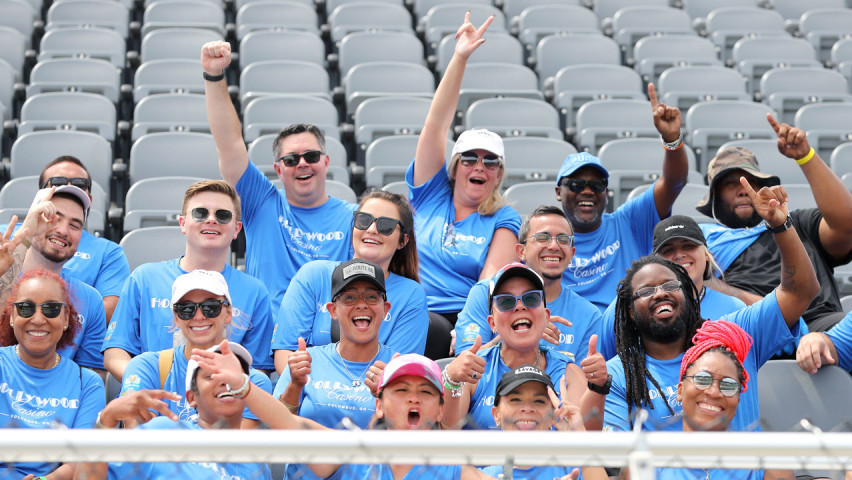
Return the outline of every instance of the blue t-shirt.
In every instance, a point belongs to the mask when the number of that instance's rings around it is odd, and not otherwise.
[[[180,258],[166,261],[143,264],[136,268],[126,282],[103,341],[102,350],[109,348],[120,348],[133,356],[143,352],[164,350],[184,343],[184,339],[174,323],[174,315],[171,309],[171,288],[176,278],[187,272],[180,267]],[[228,330],[228,339],[244,346],[251,354],[256,368],[270,370],[274,368],[269,352],[272,330],[271,312],[267,290],[260,281],[226,264],[222,273],[228,285],[232,301],[232,322]]]
[[[145,389],[161,389],[159,366],[160,350],[151,352],[145,352],[131,359],[125,370],[120,395]],[[185,356],[185,346],[176,346],[174,350],[174,356],[169,373],[162,388],[167,391],[175,393],[181,396],[181,400],[175,401],[164,399],[171,411],[177,415],[179,419],[194,422],[197,418],[196,410],[187,404],[185,399],[186,389],[186,373],[188,362]],[[261,388],[269,394],[272,390],[272,383],[266,375],[252,368],[250,372],[250,378],[253,384]],[[254,420],[258,418],[246,408],[243,417]]]
[[[698,224],[706,238],[708,247],[711,251],[715,260],[722,271],[726,270],[736,258],[752,244],[762,234],[766,231],[766,227],[762,222],[751,228],[740,228],[732,229],[725,226],[713,223],[704,223]]]
[[[344,464],[335,473],[327,478],[330,480],[395,480],[390,466],[383,464],[376,465]],[[462,467],[457,465],[415,465],[401,480],[459,480],[461,477]]]
[[[109,471],[108,478],[118,480],[136,479],[141,480],[164,479],[225,480],[271,480],[271,474],[267,465],[260,463],[231,463],[197,462],[164,463],[150,462],[134,463],[130,462],[114,462],[109,464]],[[158,417],[136,428],[142,430],[172,430],[176,429],[203,430],[203,428],[193,423],[185,421],[174,421],[164,417]],[[227,432],[221,430],[216,432]]]
[[[709,288],[705,288],[703,297],[700,303],[700,310],[702,318],[709,319],[718,319],[727,314],[746,307],[745,303],[739,299],[725,294]],[[608,360],[616,356],[617,352],[615,342],[615,310],[616,300],[613,300],[604,313],[601,323],[597,346],[597,350]]]
[[[465,425],[464,429],[499,429],[494,420],[492,412],[497,385],[502,376],[510,370],[500,357],[500,350],[502,342],[493,346],[479,351],[478,355],[484,357],[486,361],[485,370],[482,377],[477,384],[476,389],[471,396],[469,407],[470,425]],[[565,369],[569,363],[573,363],[570,358],[554,350],[543,350],[543,357],[546,361],[546,372],[554,383],[556,394],[560,393],[560,381],[565,374]]]
[[[68,286],[71,300],[78,313],[78,319],[79,327],[74,338],[74,345],[70,345],[57,350],[60,355],[67,356],[81,366],[98,369],[104,369],[101,346],[106,330],[106,319],[102,296],[92,287],[72,277],[70,273],[63,270],[61,276]]]
[[[736,323],[752,337],[754,343],[744,363],[744,367],[749,373],[748,391],[741,393],[737,412],[730,424],[730,431],[760,431],[757,379],[758,370],[780,347],[789,342],[798,334],[799,323],[791,330],[785,322],[774,291],[759,302],[721,317],[721,319]],[[682,431],[682,405],[677,399],[677,387],[679,382],[680,367],[683,353],[673,359],[661,361],[646,355],[645,360],[647,369],[660,385],[667,400],[661,399],[659,393],[650,381],[646,380],[653,408],[647,408],[650,418],[642,425],[643,430],[659,430]],[[607,362],[607,370],[612,376],[612,384],[610,392],[606,397],[604,421],[604,430],[625,431],[630,429],[626,396],[626,378],[620,357],[616,356]],[[665,402],[674,410],[675,416],[671,414]]]
[[[555,345],[545,340],[540,341],[541,348],[555,350],[573,359],[578,364],[588,355],[588,346],[591,335],[598,332],[602,314],[596,307],[564,286],[556,300],[546,302],[551,314],[562,317],[572,322],[571,327],[558,323],[556,325],[560,332],[560,345]],[[464,308],[459,314],[455,327],[456,339],[456,355],[470,348],[475,341],[477,335],[481,336],[483,345],[492,340],[496,334],[488,324],[488,284],[490,280],[483,280],[476,283],[471,289]]]
[[[494,233],[498,228],[507,228],[517,237],[521,222],[518,213],[510,207],[504,206],[492,215],[481,215],[476,211],[463,220],[456,222],[452,188],[445,168],[441,168],[431,179],[419,186],[413,186],[414,161],[406,172],[406,181],[409,187],[409,198],[415,211],[414,222],[418,240],[417,247],[420,263],[420,277],[428,298],[429,310],[437,312],[459,312],[464,306],[466,297],[472,286],[478,281],[488,253]]]
[[[94,236],[83,230],[77,250],[73,257],[64,264],[63,269],[69,271],[72,276],[94,287],[103,296],[119,296],[122,290],[125,281],[130,274],[129,265],[123,250],[118,244],[107,239]]]
[[[651,253],[654,226],[661,220],[658,215],[652,187],[639,196],[621,206],[613,214],[603,213],[600,226],[594,231],[586,233],[575,232],[574,237],[575,255],[563,275],[563,283],[579,295],[597,306],[602,313],[616,296],[618,282],[622,279],[634,260]]]
[[[353,250],[351,241],[352,213],[358,206],[332,197],[321,206],[313,208],[302,208],[290,205],[285,196],[283,190],[279,192],[251,161],[235,187],[241,198],[242,204],[242,220],[245,226],[246,240],[246,272],[262,281],[269,289],[272,312],[278,312],[281,300],[291,280],[302,265],[318,259],[343,261],[352,258]]]
[[[664,468],[657,468],[656,475],[657,480],[705,480],[709,478],[711,480],[763,480],[764,476],[764,470],[737,470],[715,469],[708,470],[700,469],[686,469]]]
[[[848,312],[844,318],[833,327],[824,333],[831,339],[835,347],[837,354],[837,361],[839,366],[847,370],[852,370],[852,312]]]
[[[526,468],[514,467],[512,476],[513,480],[559,480],[564,476],[570,474],[573,469],[578,467],[539,466]],[[503,478],[504,467],[501,465],[499,466],[491,466],[479,468],[486,474],[499,479]],[[582,474],[577,478],[582,480]]]
[[[0,428],[20,428],[43,429],[56,428],[55,423],[70,428],[93,428],[98,414],[105,406],[105,394],[103,382],[94,372],[79,366],[64,355],[56,367],[49,369],[40,369],[32,367],[23,362],[16,353],[15,346],[0,347]],[[12,465],[0,461],[0,479],[10,479],[19,480],[28,474],[45,475],[57,468],[59,463],[32,463],[17,462]]]
[[[271,349],[297,350],[299,336],[303,337],[308,345],[317,346],[331,343],[331,318],[325,306],[331,299],[331,273],[342,262],[318,260],[305,264],[293,278],[276,317]],[[391,272],[385,282],[388,300],[392,305],[379,330],[379,341],[394,352],[423,354],[429,322],[425,292],[419,283]]]

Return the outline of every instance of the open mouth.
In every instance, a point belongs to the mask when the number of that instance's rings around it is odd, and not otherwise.
[[[485,184],[486,180],[486,179],[479,177],[471,177],[470,180],[471,183],[473,183],[477,185],[481,185]]]
[[[704,411],[713,414],[717,414],[722,412],[722,408],[720,406],[703,402],[699,402],[698,405],[699,408]]]
[[[515,331],[527,331],[531,329],[532,325],[531,321],[527,319],[520,319],[512,324],[512,329]]]
[[[558,264],[562,261],[561,257],[553,256],[544,256],[542,257],[541,258],[542,262],[547,263],[551,263]]]
[[[665,301],[658,304],[653,310],[654,315],[659,318],[668,318],[672,316],[674,312],[674,306],[671,302]]]
[[[212,328],[212,325],[201,325],[199,326],[190,326],[190,330],[194,332],[200,333],[201,332],[205,332]]]
[[[538,422],[533,420],[516,420],[514,423],[516,430],[522,430],[526,431],[535,430],[538,428]]]
[[[31,336],[38,337],[42,337],[46,336],[50,333],[46,331],[33,330],[29,330],[31,331],[27,331],[27,334]]]
[[[407,420],[407,424],[409,429],[417,429],[421,422],[421,415],[419,409],[412,409],[408,411]]]
[[[354,316],[352,321],[356,328],[363,330],[367,329],[371,323],[371,318],[367,316]]]
[[[380,245],[381,243],[376,240],[372,238],[363,238],[362,241],[362,243],[373,245]]]
[[[50,243],[56,246],[61,248],[65,248],[68,246],[68,242],[66,242],[63,240],[57,237],[51,237],[47,239]]]
[[[313,173],[304,173],[306,174],[299,175],[294,178],[299,181],[303,181],[308,180],[314,176]]]
[[[220,233],[215,231],[209,230],[202,230],[201,233],[205,235],[220,235]]]

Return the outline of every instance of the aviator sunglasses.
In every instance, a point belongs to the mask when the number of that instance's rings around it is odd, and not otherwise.
[[[710,388],[715,381],[718,381],[720,392],[726,397],[731,397],[740,392],[741,389],[740,384],[736,379],[728,377],[716,380],[709,372],[701,371],[691,376],[686,376],[683,378],[691,378],[695,387],[700,390],[706,390]]]
[[[202,315],[207,318],[215,318],[219,316],[224,306],[230,304],[225,300],[213,299],[209,299],[201,302],[181,302],[173,304],[173,310],[176,316],[182,320],[191,320],[195,315],[196,311],[200,308]]]
[[[502,312],[506,312],[514,310],[519,300],[521,301],[526,308],[536,308],[541,306],[543,298],[543,290],[530,290],[518,296],[510,294],[502,294],[494,295],[493,301],[498,310]]]
[[[477,155],[474,151],[461,152],[459,160],[460,164],[465,167],[471,168],[475,166],[477,162],[481,159],[484,168],[488,170],[494,170],[498,168],[501,162],[499,156],[495,154],[489,153],[482,156]]]
[[[357,211],[353,213],[354,221],[354,228],[361,230],[367,230],[375,221],[377,230],[381,235],[388,236],[392,235],[397,225],[399,225],[402,233],[405,233],[405,229],[400,220],[382,216],[377,217],[365,212]]]
[[[214,211],[214,216],[217,223],[222,224],[228,224],[233,218],[233,212],[225,209],[218,209]],[[193,220],[200,223],[205,221],[209,218],[210,210],[204,207],[197,207],[192,209],[191,216]]]
[[[309,150],[300,154],[296,153],[287,154],[279,158],[279,161],[283,162],[286,167],[294,167],[298,165],[300,161],[300,158],[304,158],[307,164],[314,164],[318,163],[324,154],[324,152],[315,150]]]
[[[15,307],[18,316],[22,318],[30,318],[35,314],[37,307],[41,307],[41,310],[44,317],[49,318],[56,318],[61,312],[65,304],[60,302],[46,302],[41,304],[37,304],[27,301],[13,303]]]

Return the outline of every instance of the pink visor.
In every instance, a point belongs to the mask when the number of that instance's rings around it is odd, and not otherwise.
[[[387,384],[400,377],[408,375],[422,377],[429,381],[443,394],[443,386],[441,370],[437,363],[427,357],[417,354],[405,354],[392,359],[385,367],[378,385],[378,390],[383,389]]]

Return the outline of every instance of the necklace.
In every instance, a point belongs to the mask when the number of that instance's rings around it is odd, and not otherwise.
[[[341,358],[343,366],[351,380],[352,380],[351,385],[356,388],[361,386],[362,382],[361,380],[366,374],[382,347],[379,345],[376,352],[372,358],[367,364],[364,370],[357,378],[351,373],[346,364],[346,359],[342,355],[340,351],[340,346],[339,341],[336,347],[336,351]]]
[[[49,367],[46,369],[51,369],[56,367],[60,361],[60,357],[61,358],[59,354],[55,354],[55,360],[53,364]],[[19,352],[19,345],[15,344],[15,351],[17,356],[23,361],[24,361]]]
[[[534,366],[538,369],[539,365],[541,357],[541,351],[540,348],[537,352],[536,360]],[[502,344],[499,351],[499,355],[504,364],[508,367],[509,366],[505,359],[503,355],[502,346]]]

